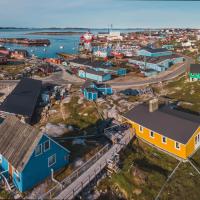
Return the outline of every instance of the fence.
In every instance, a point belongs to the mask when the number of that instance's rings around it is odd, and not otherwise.
[[[54,187],[46,193],[39,197],[40,200],[47,199],[51,199],[57,196],[58,195],[74,181],[88,169],[100,158],[109,150],[110,146],[111,145],[107,144],[97,153],[85,163],[79,168],[73,172],[70,176],[66,177],[62,182],[61,180],[61,184],[59,184]],[[79,187],[80,190],[86,183],[87,181],[87,185],[89,180],[85,180],[84,185],[82,183],[81,187],[80,185],[76,186]],[[70,195],[73,195],[74,190]],[[100,170],[101,172],[101,169]]]

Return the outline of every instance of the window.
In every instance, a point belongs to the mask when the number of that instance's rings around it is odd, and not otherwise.
[[[2,155],[0,153],[0,165],[2,162]]]
[[[154,138],[154,132],[152,131],[150,131],[150,137],[153,138]]]
[[[143,132],[143,128],[144,127],[140,126],[139,127],[140,132]]]
[[[162,143],[166,144],[167,142],[167,141],[166,137],[162,137]]]
[[[180,150],[180,143],[176,142],[175,144],[175,148],[179,150]]]
[[[41,144],[37,146],[35,150],[35,156],[38,156],[42,154],[42,145]]]
[[[50,140],[49,140],[45,142],[44,145],[44,152],[48,151],[50,148]]]
[[[15,172],[16,177],[19,182],[20,180],[20,178],[19,173],[16,169],[14,172]]]
[[[50,167],[56,163],[56,154],[52,155],[52,156],[48,158],[48,167]]]

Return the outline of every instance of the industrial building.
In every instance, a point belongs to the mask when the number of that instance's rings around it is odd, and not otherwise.
[[[111,78],[111,75],[120,76],[125,76],[127,73],[127,69],[125,68],[116,67],[112,65],[112,63],[107,62],[95,61],[91,61],[91,59],[82,59],[78,58],[70,61],[70,65],[75,67],[80,68],[83,70],[90,69],[94,71],[106,73],[104,74],[110,74],[110,78],[108,80],[112,79]],[[91,80],[99,81],[96,78],[94,79]],[[81,77],[80,74],[79,77]],[[107,77],[108,79],[108,76]]]
[[[15,115],[19,116],[26,122],[30,123],[36,107],[40,94],[42,87],[42,81],[32,79],[28,78],[23,78],[17,85],[14,89],[6,98],[0,106],[0,112],[1,116],[3,115],[7,116],[8,115]]]
[[[137,56],[133,57],[129,59],[129,63],[139,65],[140,69],[144,72],[145,76],[149,76],[154,75],[160,72],[165,71],[171,66],[175,64],[184,62],[184,57],[182,57],[176,54],[172,54],[172,55],[161,56],[157,57],[153,57]]]
[[[78,76],[81,78],[93,80],[99,82],[103,82],[111,80],[111,74],[105,73],[101,71],[97,71],[92,69],[86,68],[87,69],[83,70],[82,69],[78,71]]]
[[[157,48],[145,47],[147,48],[143,48],[139,50],[138,49],[137,55],[138,53],[138,56],[155,57],[166,56],[172,55],[172,51],[169,50],[165,48]]]

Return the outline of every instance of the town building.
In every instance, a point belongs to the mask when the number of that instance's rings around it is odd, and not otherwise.
[[[70,152],[51,138],[46,134],[44,134],[37,129],[31,126],[20,121],[17,117],[13,116],[8,116],[0,125],[0,179],[7,183],[7,187],[10,188],[12,184],[21,192],[24,192],[31,189],[39,184],[47,178],[54,175],[55,172],[65,167],[69,162],[69,156]]]
[[[127,73],[127,69],[125,68],[113,66],[112,63],[106,62],[97,61],[93,61],[90,59],[83,59],[80,58],[72,60],[70,62],[71,67],[72,66],[82,68],[86,68],[94,70],[98,72],[103,72],[107,74],[119,76],[125,76]],[[111,79],[110,77],[109,81]],[[93,78],[92,80],[94,80]]]
[[[143,72],[145,73],[145,76],[150,76],[156,74],[160,72],[165,71],[170,67],[175,64],[184,62],[184,57],[182,57],[176,54],[171,54],[173,55],[155,57],[136,56],[133,57],[128,60],[129,63],[138,65],[142,71]]]
[[[10,51],[6,49],[8,48],[1,46],[0,46],[0,54],[4,55],[5,56],[9,56],[10,52]]]
[[[172,51],[167,50],[169,49],[163,48],[157,48],[145,47],[147,48],[143,48],[139,50],[138,50],[137,54],[139,55],[137,56],[153,57],[168,56],[172,55]]]
[[[28,57],[29,57],[29,55],[28,51],[20,49],[15,49],[15,50],[11,52],[11,58],[17,59],[21,60],[19,59],[24,59]]]
[[[42,87],[42,83],[41,81],[28,78],[23,78],[17,85],[14,89],[6,98],[0,106],[0,114],[1,116],[14,115],[20,116],[25,122],[30,123],[32,119],[35,109],[37,105],[40,94]]]
[[[8,60],[6,56],[5,55],[0,53],[0,65],[3,64],[7,64]]]
[[[189,77],[190,81],[195,81],[200,80],[200,64],[191,64],[189,68]]]
[[[87,68],[84,70],[80,69],[78,72],[78,76],[81,78],[93,80],[99,82],[103,82],[111,80],[111,74],[105,73],[101,71],[97,71],[92,69]]]
[[[165,49],[172,51],[170,50],[174,50],[174,45],[168,44],[166,44],[161,47]]]
[[[95,101],[100,97],[108,95],[112,95],[113,93],[113,91],[110,85],[106,84],[100,84],[93,81],[87,80],[83,85],[81,89],[81,91],[86,99],[91,101]]]
[[[200,117],[198,116],[173,109],[169,106],[166,105],[158,107],[158,99],[150,100],[149,106],[145,104],[141,104],[132,109],[123,115],[124,120],[130,123],[137,137],[158,148],[172,155],[183,159],[187,159],[189,157],[199,148],[200,144]]]

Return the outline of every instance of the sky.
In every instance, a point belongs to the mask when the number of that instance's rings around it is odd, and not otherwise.
[[[0,27],[76,27],[99,28],[107,28],[109,24],[113,24],[113,28],[166,28],[170,27],[189,28],[200,28],[200,1],[151,1],[149,0],[145,1],[137,0],[139,1],[129,0],[0,0]]]

